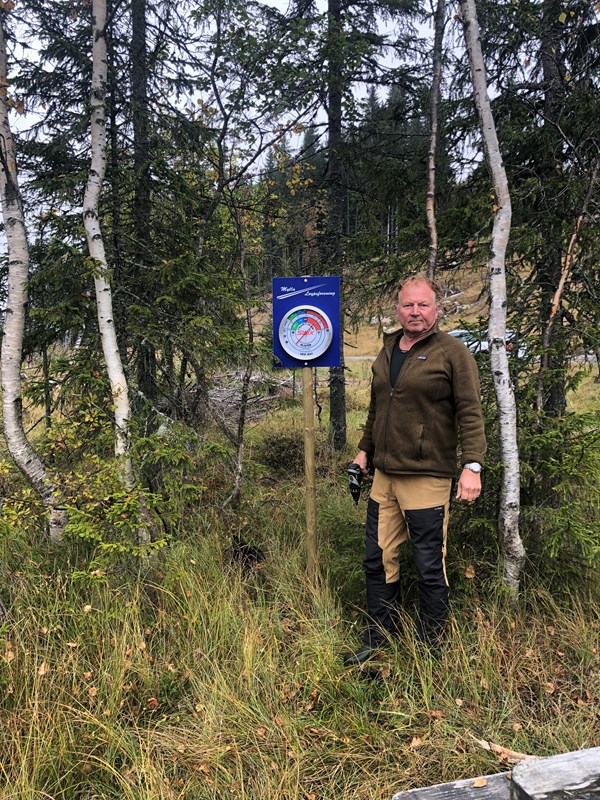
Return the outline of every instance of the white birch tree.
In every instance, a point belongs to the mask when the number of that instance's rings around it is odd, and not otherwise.
[[[110,383],[115,414],[115,455],[123,465],[125,485],[131,490],[135,482],[129,450],[130,432],[130,407],[127,382],[118,347],[114,318],[110,275],[99,218],[99,204],[106,167],[106,95],[108,71],[106,33],[106,0],[94,0],[92,8],[93,47],[92,54],[91,119],[91,161],[83,204],[83,219],[89,253],[94,262],[94,279],[98,320],[103,352]]]
[[[501,154],[488,91],[487,80],[480,39],[475,0],[461,0],[461,11],[474,94],[487,161],[492,177],[495,194],[495,213],[488,266],[490,298],[490,313],[488,335],[490,343],[490,358],[499,415],[500,450],[503,466],[499,519],[499,530],[504,562],[504,582],[514,594],[518,591],[521,572],[526,553],[519,532],[520,504],[520,468],[517,435],[517,412],[514,391],[510,376],[506,346],[506,321],[507,295],[505,261],[510,232],[512,211],[508,182]]]
[[[30,482],[41,499],[47,514],[47,523],[51,540],[56,543],[60,542],[67,519],[67,513],[61,508],[62,498],[60,493],[37,452],[27,438],[23,427],[22,404],[21,369],[26,310],[28,298],[29,254],[22,200],[18,180],[15,142],[10,127],[8,111],[9,104],[6,47],[3,25],[5,10],[0,12],[0,194],[8,257],[8,290],[0,365],[1,369],[3,426],[8,449],[18,467]]]

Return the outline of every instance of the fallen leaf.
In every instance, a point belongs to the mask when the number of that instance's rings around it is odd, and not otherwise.
[[[464,576],[468,579],[473,579],[475,576],[475,569],[474,565],[470,564],[466,567],[464,574]]]
[[[153,710],[157,709],[159,705],[159,700],[155,697],[152,697],[148,698],[146,703],[147,707],[151,710]]]
[[[547,693],[550,694],[554,693],[555,689],[555,684],[551,682],[547,682],[542,685]]]
[[[84,614],[87,614],[91,612],[92,608],[92,606],[88,604],[84,606],[83,609]]]
[[[46,662],[42,662],[37,671],[38,676],[42,676],[46,675],[49,670],[49,668]]]
[[[85,680],[90,680],[92,676],[92,671],[87,671],[83,673],[83,676]]]
[[[474,781],[472,785],[473,788],[482,788],[488,785],[488,780],[484,778],[479,778]]]
[[[461,707],[464,705],[464,701],[460,698],[456,698],[455,700],[455,704],[460,707]]]
[[[66,646],[73,649],[78,647],[80,645],[76,642],[68,642],[67,641]]]
[[[267,729],[263,726],[259,726],[256,730],[256,734],[260,737],[264,737],[266,733]]]
[[[513,730],[518,731],[522,730],[522,724],[518,722],[514,722],[512,726]]]
[[[414,736],[409,746],[409,750],[414,750],[418,748],[422,743],[422,741],[421,737]]]
[[[94,698],[96,697],[98,693],[98,689],[95,687],[90,687],[88,690],[88,694],[90,698]]]

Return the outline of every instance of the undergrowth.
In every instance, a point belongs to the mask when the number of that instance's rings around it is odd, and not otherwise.
[[[58,427],[46,448],[62,474],[73,520],[64,547],[51,550],[40,532],[40,517],[28,490],[13,469],[5,465],[0,473],[7,495],[0,538],[0,594],[7,613],[0,630],[0,794],[1,798],[209,800],[384,800],[403,789],[501,771],[511,766],[511,751],[542,756],[600,745],[600,599],[597,582],[577,572],[579,553],[543,571],[531,560],[518,603],[512,605],[499,587],[497,542],[485,494],[476,508],[454,509],[448,564],[454,610],[445,647],[438,659],[416,646],[413,620],[417,586],[408,551],[402,554],[402,617],[399,637],[364,668],[343,669],[341,654],[358,643],[364,606],[362,560],[366,499],[354,507],[347,489],[346,467],[354,451],[333,456],[319,430],[317,521],[322,579],[317,587],[305,580],[304,502],[300,430],[288,408],[276,428],[287,432],[278,439],[271,420],[249,431],[243,501],[240,509],[222,508],[233,478],[225,446],[219,439],[176,432],[140,444],[162,478],[162,495],[150,498],[150,508],[161,525],[161,548],[149,559],[137,559],[135,547],[115,548],[135,536],[133,498],[120,494],[98,437],[95,448]]]
[[[541,586],[525,592],[516,608],[495,595],[484,572],[455,582],[453,618],[446,647],[438,661],[415,647],[409,582],[400,638],[364,669],[343,669],[339,654],[355,644],[359,626],[346,582],[358,592],[360,573],[346,575],[335,554],[342,539],[360,570],[358,515],[341,489],[330,501],[339,511],[321,517],[324,580],[316,589],[304,580],[301,515],[302,487],[290,480],[270,502],[268,493],[247,503],[245,515],[196,513],[187,520],[185,535],[164,550],[154,565],[150,585],[127,570],[78,570],[65,554],[33,553],[11,577],[9,615],[2,628],[0,744],[3,754],[0,776],[1,797],[264,799],[353,797],[362,800],[387,798],[400,789],[499,771],[507,767],[482,742],[540,756],[600,745],[600,604],[582,593],[560,602]],[[263,560],[257,565],[238,565],[229,558],[233,531],[259,542]]]

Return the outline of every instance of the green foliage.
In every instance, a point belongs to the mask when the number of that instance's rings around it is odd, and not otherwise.
[[[598,415],[568,414],[560,419],[545,420],[543,427],[523,439],[521,450],[524,467],[524,484],[523,513],[532,535],[530,548],[537,557],[556,560],[556,567],[565,572],[572,570],[577,574],[584,565],[598,566],[600,562],[600,491],[598,479],[600,472],[600,432]]]
[[[100,472],[95,475],[100,481],[95,484],[89,481],[84,492],[80,493],[77,506],[66,505],[69,521],[64,534],[69,539],[91,545],[94,562],[103,566],[117,562],[127,555],[139,558],[146,558],[152,551],[165,546],[167,541],[164,535],[146,546],[140,546],[137,542],[139,538],[139,531],[144,519],[143,513],[156,511],[162,501],[160,497],[144,493],[144,507],[142,507],[140,491],[110,490],[110,474]]]

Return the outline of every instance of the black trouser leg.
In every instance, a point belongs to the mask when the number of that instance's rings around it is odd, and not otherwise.
[[[367,598],[368,623],[363,638],[365,644],[372,647],[381,644],[386,632],[392,634],[395,630],[396,608],[398,594],[399,580],[391,583],[386,582],[386,577],[383,561],[383,552],[378,541],[378,530],[379,504],[369,498],[367,513],[366,534],[366,554],[364,562]]]
[[[408,525],[413,552],[413,557],[419,580],[420,599],[418,629],[420,638],[429,644],[435,644],[443,631],[448,616],[449,606],[449,592],[444,569],[444,505],[433,508],[405,511],[405,517]]]

